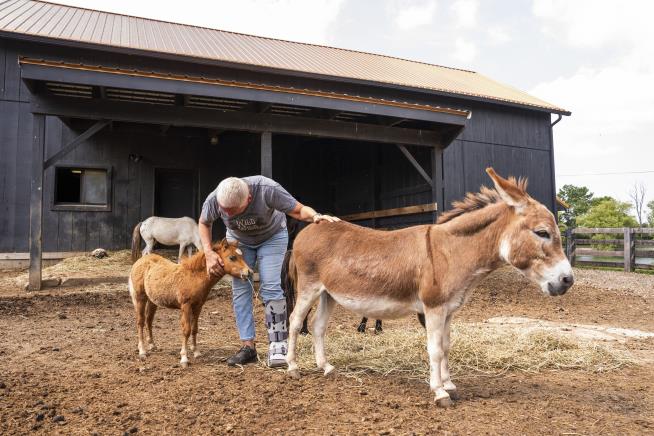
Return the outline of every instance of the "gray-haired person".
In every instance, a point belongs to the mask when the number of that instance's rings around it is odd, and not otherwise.
[[[286,214],[298,220],[317,223],[324,221],[340,221],[335,217],[320,214],[310,207],[300,203],[277,182],[264,176],[259,175],[241,178],[230,177],[221,181],[216,190],[209,194],[204,203],[199,221],[199,231],[207,261],[207,271],[211,273],[222,267],[222,261],[211,248],[211,236],[212,222],[221,217],[227,229],[227,240],[238,241],[246,263],[252,268],[258,263],[260,282],[259,293],[264,304],[269,343],[267,364],[271,367],[285,366],[287,348],[286,305],[281,284],[281,269],[287,247],[288,237],[286,226]],[[254,292],[249,281],[233,278],[233,307],[242,346],[238,352],[227,360],[228,365],[244,364],[256,361],[255,338],[255,326],[252,301]]]

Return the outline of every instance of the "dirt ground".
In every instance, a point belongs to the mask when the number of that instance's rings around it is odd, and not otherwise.
[[[155,323],[155,337],[159,348],[143,364],[137,357],[133,309],[124,282],[81,284],[28,294],[10,283],[19,272],[1,271],[0,290],[0,433],[5,434],[43,433],[52,434],[150,434],[299,432],[313,434],[371,433],[378,434],[654,434],[654,340],[635,340],[621,346],[639,357],[640,363],[619,370],[603,373],[570,370],[535,373],[509,372],[495,376],[471,375],[455,377],[461,397],[450,410],[436,408],[426,382],[368,373],[356,378],[341,373],[327,379],[314,369],[304,368],[301,380],[290,380],[283,371],[267,369],[262,364],[230,369],[223,361],[239,348],[228,289],[219,290],[205,306],[200,322],[199,346],[203,354],[185,370],[178,366],[179,354],[178,312],[159,310]],[[654,332],[654,288],[632,292],[627,284],[619,288],[602,286],[610,275],[592,284],[592,272],[582,272],[586,279],[561,298],[544,297],[519,275],[505,269],[487,277],[458,316],[458,321],[480,321],[497,316],[519,316],[546,320],[632,328]],[[351,329],[354,336],[358,318],[337,309],[329,328]],[[386,322],[384,329],[420,328],[415,318]],[[264,337],[260,310],[258,320],[259,337]]]

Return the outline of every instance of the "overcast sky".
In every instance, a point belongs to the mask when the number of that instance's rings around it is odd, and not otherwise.
[[[597,195],[608,195],[627,200],[628,192],[638,180],[646,185],[648,199],[654,199],[654,10],[652,1],[556,0],[283,0],[194,1],[170,2],[142,0],[57,0],[62,3],[239,32],[385,54],[437,64],[474,70],[572,111],[572,117],[566,117],[554,128],[557,186],[567,183],[587,186]]]

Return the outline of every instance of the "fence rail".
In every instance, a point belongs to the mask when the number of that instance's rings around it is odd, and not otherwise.
[[[575,228],[566,230],[565,239],[566,254],[572,265],[611,267],[623,267],[624,271],[632,272],[636,269],[643,269],[654,270],[654,228]],[[606,235],[611,237],[606,239],[598,238],[592,239],[597,235]]]

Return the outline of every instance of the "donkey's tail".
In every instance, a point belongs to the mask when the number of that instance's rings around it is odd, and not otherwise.
[[[140,229],[142,222],[136,224],[133,230],[132,237],[131,250],[131,254],[132,262],[136,262],[140,258],[141,254],[140,245],[141,247],[141,236]]]
[[[293,259],[293,250],[287,250],[282,266],[281,275],[281,282],[286,301],[288,315],[293,312],[296,300],[296,291],[295,287],[297,280],[297,273]]]

